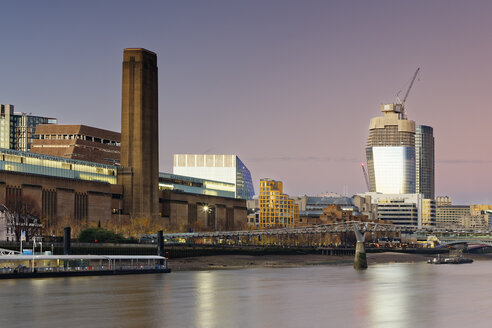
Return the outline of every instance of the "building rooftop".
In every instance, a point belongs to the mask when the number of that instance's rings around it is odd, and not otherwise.
[[[39,124],[36,128],[36,135],[50,135],[54,134],[59,135],[85,135],[120,142],[121,140],[121,133],[103,129],[102,129],[84,125],[69,125],[47,124]]]
[[[307,198],[306,205],[329,205],[333,204],[338,205],[353,205],[353,199],[349,197],[345,197],[341,196],[343,197],[309,197]]]
[[[144,48],[125,48],[124,51],[142,51],[156,56],[156,53],[151,51]]]
[[[85,161],[53,156],[0,148],[0,170],[31,174],[50,176],[82,180],[96,181],[114,184],[117,184],[117,172],[118,166]]]

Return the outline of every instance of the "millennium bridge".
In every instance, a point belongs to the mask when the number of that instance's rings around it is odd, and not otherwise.
[[[412,225],[398,225],[368,222],[352,221],[347,221],[342,223],[325,224],[288,228],[257,229],[253,230],[225,231],[194,232],[180,233],[172,233],[164,234],[164,238],[220,238],[244,236],[282,235],[314,234],[323,233],[353,232],[355,227],[362,231],[374,233],[375,232],[393,232],[407,234],[432,235],[461,235],[465,236],[476,235],[486,235],[492,237],[492,230],[452,230],[428,226],[419,227]]]
[[[309,244],[323,243],[328,239],[343,236],[352,235],[356,229],[367,236],[367,240],[385,238],[395,238],[419,240],[426,240],[428,236],[436,236],[443,244],[470,243],[476,243],[480,241],[485,247],[489,242],[492,246],[492,230],[452,230],[430,226],[398,225],[380,223],[353,221],[340,222],[342,223],[325,224],[288,228],[257,229],[253,230],[196,232],[180,233],[172,233],[164,234],[164,239],[184,239],[191,241],[198,239],[206,239],[214,241],[225,239],[239,241],[245,244],[256,241],[264,241],[270,237],[274,238],[274,243],[278,245],[289,244],[300,239],[310,239]]]

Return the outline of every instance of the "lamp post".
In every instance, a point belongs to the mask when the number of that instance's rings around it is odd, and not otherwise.
[[[212,227],[214,231],[217,231],[217,217],[216,208],[214,208],[208,204],[204,204],[202,207],[203,210],[206,214],[206,218],[207,222],[205,223],[210,227],[213,223],[213,227]],[[209,222],[210,220],[210,215],[213,211],[214,213],[214,215],[213,222]]]

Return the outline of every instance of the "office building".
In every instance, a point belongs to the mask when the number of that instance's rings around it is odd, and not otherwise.
[[[382,116],[370,119],[369,134],[366,147],[366,155],[371,192],[376,192],[388,194],[411,194],[416,192],[415,153],[415,122],[407,119],[404,114],[404,109],[402,105],[398,104],[386,104],[381,106]]]
[[[299,219],[299,206],[287,195],[283,193],[283,182],[269,179],[260,179],[260,192],[259,201],[260,209],[259,224],[260,228],[289,228],[294,226]]]
[[[475,205],[470,205],[470,214],[473,215],[481,215],[490,213],[492,210],[492,205],[482,204],[473,204]]]
[[[491,222],[490,217],[492,214],[492,205],[452,205],[450,201],[445,205],[438,205],[436,209],[436,214],[437,226],[441,228],[459,230],[463,229],[476,230],[488,230]]]
[[[462,222],[461,224],[464,229],[471,230],[488,230],[489,228],[489,215],[468,215],[463,217],[462,218]]]
[[[436,226],[436,209],[435,200],[425,199],[422,194],[386,194],[369,192],[364,194],[359,195],[356,202],[361,209],[366,208],[376,212],[376,216],[378,220],[389,221],[396,225],[412,225],[420,227],[425,226]],[[363,204],[368,201],[372,206]],[[364,210],[362,213],[365,214]]]
[[[236,189],[236,198],[247,199],[252,199],[254,195],[254,189],[250,172],[249,170],[237,155],[199,154],[174,154],[173,174],[217,181],[221,181],[234,184]]]
[[[415,142],[416,174],[416,193],[423,194],[426,199],[434,199],[435,195],[434,188],[435,190],[435,171],[434,148],[434,143],[433,128],[429,126],[419,125],[416,127]]]
[[[100,163],[105,164],[119,164],[120,160],[120,149],[121,135],[120,133],[88,126],[82,125],[68,125],[46,124],[41,124],[36,127],[36,138],[32,141],[31,152],[40,154]]]
[[[422,201],[421,205],[422,217],[422,226],[435,226],[437,225],[436,216],[436,204],[435,200],[426,198],[423,198]]]
[[[463,218],[470,215],[470,205],[438,205],[436,208],[436,223],[438,227],[445,228],[457,228],[462,226],[463,222]]]
[[[470,205],[470,211],[472,216],[480,216],[484,218],[488,224],[488,229],[492,230],[492,205]]]
[[[370,221],[374,221],[378,219],[377,214],[377,203],[373,203],[370,195],[373,193],[365,193],[367,194],[355,195],[354,195],[352,199],[353,199],[354,206],[356,206],[360,212],[362,214],[366,215]]]
[[[37,116],[25,113],[14,113],[14,105],[6,105],[0,104],[0,148],[3,148],[22,151],[29,151],[35,134],[36,126],[40,124],[56,124],[57,120],[53,118]]]

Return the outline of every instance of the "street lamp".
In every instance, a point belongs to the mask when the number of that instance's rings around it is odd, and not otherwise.
[[[209,225],[209,216],[213,211],[214,213],[214,215],[213,228],[215,232],[217,229],[217,215],[216,210],[215,212],[213,207],[207,204],[204,204],[202,207],[203,211],[206,213],[207,225]]]

